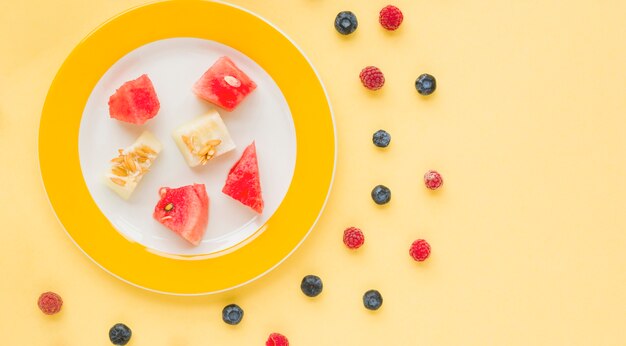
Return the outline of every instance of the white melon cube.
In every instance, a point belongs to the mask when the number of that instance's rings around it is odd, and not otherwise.
[[[119,156],[111,160],[111,166],[105,175],[105,184],[112,190],[124,199],[129,199],[135,189],[143,177],[149,170],[154,161],[158,156],[162,149],[162,145],[154,135],[146,130],[133,144],[124,149],[118,149]]]
[[[212,159],[236,148],[236,147],[222,119],[216,110],[211,110],[206,114],[196,118],[182,125],[175,130],[172,135],[174,140],[190,168],[206,164]]]

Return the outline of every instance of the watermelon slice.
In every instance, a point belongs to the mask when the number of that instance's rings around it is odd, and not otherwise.
[[[193,87],[193,91],[201,98],[229,111],[234,110],[243,100],[248,95],[256,88],[256,83],[249,78],[244,72],[240,70],[230,58],[225,56],[218,59],[202,76]]]
[[[151,81],[147,75],[145,73],[136,79],[124,83],[109,99],[109,111],[110,117],[125,122],[140,125],[144,124],[148,120],[156,116],[160,108],[160,103],[157,97],[155,90]]]
[[[222,192],[252,209],[261,215],[264,207],[264,203],[261,190],[255,142],[252,142],[244,151],[241,157],[230,170],[224,188],[223,186]]]
[[[199,244],[206,230],[208,222],[208,214],[209,200],[204,184],[195,184],[176,188],[162,187],[159,191],[160,199],[154,210],[153,217],[159,222],[176,233],[195,246]]]

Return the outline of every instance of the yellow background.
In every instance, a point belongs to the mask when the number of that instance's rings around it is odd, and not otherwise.
[[[285,333],[293,345],[618,345],[626,344],[626,179],[626,3],[619,1],[395,1],[407,18],[398,32],[387,33],[377,23],[377,12],[387,1],[265,0],[233,0],[277,24],[301,46],[317,68],[329,92],[337,122],[339,154],[335,183],[327,208],[313,232],[298,251],[273,272],[248,286],[219,295],[189,298],[158,295],[124,284],[98,268],[71,243],[56,219],[41,184],[36,153],[39,116],[48,87],[57,70],[72,48],[99,23],[142,1],[3,1],[0,5],[0,141],[1,175],[0,216],[4,222],[0,235],[0,329],[5,345],[108,345],[108,327],[122,321],[133,329],[132,345],[262,345],[270,331]],[[361,87],[357,75],[363,66],[372,64],[384,70],[388,82],[380,92],[372,93]],[[41,315],[36,306],[37,295],[48,289],[62,294],[65,304],[62,313],[52,317]],[[337,11],[353,10],[361,22],[356,33],[348,38],[337,35],[331,23]],[[315,273],[323,278],[326,290],[316,300],[304,297],[298,287],[303,275]],[[367,245],[351,253],[341,243],[342,230],[349,225],[363,228]],[[439,88],[429,99],[418,96],[412,86],[416,76],[426,71],[437,77]],[[419,265],[408,258],[408,244],[423,236],[434,249],[428,261]],[[220,317],[222,306],[235,301],[245,309],[244,321],[239,326],[225,326]],[[369,190],[381,182],[393,190],[393,201],[382,209],[370,201]],[[373,313],[362,308],[361,295],[372,287],[380,290],[385,300],[382,309]],[[431,167],[444,174],[444,188],[432,194],[424,188],[420,176]],[[371,134],[382,127],[394,138],[388,150],[377,150],[371,143]]]

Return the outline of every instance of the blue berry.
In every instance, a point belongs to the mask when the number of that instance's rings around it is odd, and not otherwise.
[[[363,303],[365,307],[366,308],[370,310],[378,310],[381,306],[383,302],[383,299],[379,291],[375,290],[368,290],[363,296]]]
[[[387,132],[383,130],[379,130],[374,133],[373,139],[372,139],[375,146],[383,148],[386,147],[390,144],[391,138],[390,134]]]
[[[316,297],[322,292],[323,288],[323,284],[321,280],[318,276],[312,275],[308,275],[303,278],[300,286],[302,291],[306,296],[311,297]]]
[[[224,322],[231,325],[236,325],[240,323],[243,317],[244,313],[243,309],[242,308],[235,304],[231,304],[224,307],[224,308],[222,312],[222,317]]]
[[[115,345],[126,345],[129,341],[131,339],[132,333],[131,329],[123,323],[116,323],[109,331],[109,338],[111,342]]]
[[[389,202],[391,198],[391,193],[390,189],[383,185],[378,185],[372,190],[371,195],[372,198],[376,204],[381,205],[385,204]]]
[[[422,74],[416,79],[415,83],[415,87],[420,94],[423,95],[429,95],[433,93],[436,89],[436,81],[435,79],[432,75],[428,74]]]
[[[334,24],[336,29],[340,34],[344,35],[348,35],[352,33],[356,30],[358,26],[358,22],[355,14],[350,11],[343,11],[338,13],[336,17]]]

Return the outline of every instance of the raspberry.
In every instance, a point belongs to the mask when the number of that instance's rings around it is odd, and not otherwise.
[[[272,333],[266,342],[266,346],[289,346],[289,342],[287,338],[283,335],[278,333]]]
[[[351,249],[357,249],[364,244],[364,236],[361,230],[355,227],[350,227],[344,230],[343,241],[346,246]]]
[[[43,313],[47,315],[52,315],[57,313],[61,310],[63,303],[62,298],[57,294],[53,292],[46,292],[41,294],[38,300],[38,306]]]
[[[384,85],[385,81],[384,75],[380,69],[374,66],[367,66],[361,71],[359,76],[363,85],[368,89],[372,90],[376,90],[380,89]]]
[[[442,186],[443,182],[442,176],[438,172],[433,170],[430,170],[424,174],[424,182],[427,188],[432,189],[430,190],[435,190]]]
[[[403,15],[399,8],[391,5],[388,5],[381,10],[379,16],[379,21],[382,26],[386,29],[392,31],[398,29],[401,24],[403,20]]]
[[[410,256],[415,260],[420,262],[426,260],[429,256],[431,251],[431,247],[426,241],[422,239],[417,239],[419,240],[414,241],[411,246],[409,252]]]

